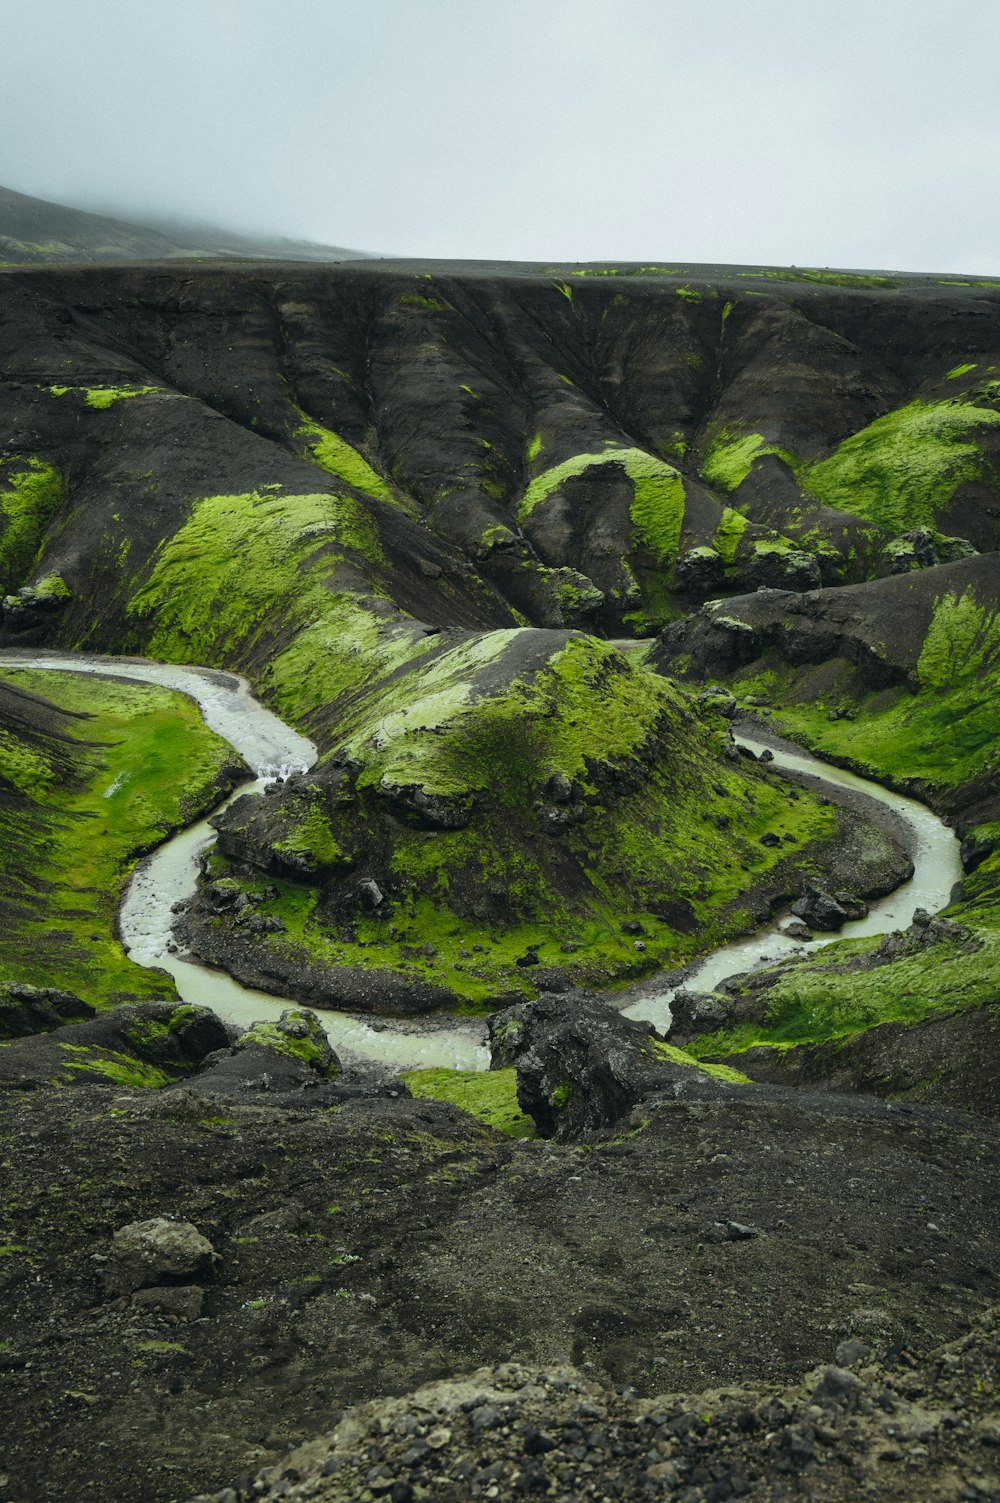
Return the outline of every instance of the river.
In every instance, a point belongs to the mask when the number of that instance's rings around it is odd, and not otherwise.
[[[124,948],[134,962],[169,972],[183,1001],[210,1007],[225,1019],[245,1027],[257,1019],[279,1016],[291,1000],[246,988],[225,974],[179,954],[171,934],[172,907],[194,893],[201,855],[216,837],[206,818],[171,838],[137,866],[119,909],[119,931]],[[231,673],[126,659],[41,651],[0,650],[0,664],[91,674],[153,683],[184,693],[196,701],[207,725],[235,748],[256,775],[231,796],[260,792],[274,779],[312,767],[318,754],[313,743],[290,728],[254,698],[246,681]],[[946,906],[954,883],[962,876],[958,842],[952,831],[922,804],[781,743],[773,751],[773,766],[811,775],[834,790],[843,787],[890,808],[906,827],[914,876],[886,898],[873,903],[867,918],[846,924],[839,934],[818,935],[809,949],[839,938],[879,934],[908,925],[917,906],[933,913]],[[482,1070],[490,1065],[484,1025],[464,1019],[432,1018],[410,1023],[376,1021],[325,1010],[318,1014],[335,1049],[344,1057],[370,1060],[396,1069],[439,1068]],[[780,916],[772,926],[753,936],[724,946],[686,968],[685,989],[708,991],[733,974],[801,952],[805,947],[779,930]],[[622,1009],[628,1017],[651,1020],[662,1032],[668,1027],[673,989],[650,978],[641,987],[642,995]],[[737,738],[758,755],[765,745],[747,733]]]

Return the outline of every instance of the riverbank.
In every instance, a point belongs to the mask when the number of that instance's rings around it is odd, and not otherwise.
[[[182,953],[172,933],[176,912],[190,901],[206,853],[215,838],[211,820],[202,820],[162,846],[139,866],[121,903],[119,926],[122,940],[133,962],[169,973],[182,1000],[214,1009],[221,1017],[245,1027],[262,1017],[276,1019],[293,998],[242,984],[220,969],[209,967]],[[873,907],[867,918],[845,926],[845,937],[860,937],[894,927],[908,906],[942,907],[956,874],[957,842],[943,824],[921,806],[839,769],[827,768],[757,722],[741,723],[741,740],[758,753],[766,747],[781,774],[830,798],[911,852],[917,869],[909,881]],[[229,799],[263,791],[277,779],[312,765],[316,748],[256,701],[245,682],[234,675],[132,659],[127,661],[83,660],[63,654],[3,654],[5,661],[119,679],[149,680],[194,698],[208,724],[231,743],[259,776]],[[486,1069],[489,1061],[482,1024],[452,1017],[386,1022],[322,1010],[324,1026],[338,1053],[397,1069],[416,1068]],[[756,936],[723,946],[669,980],[653,977],[634,990],[624,1009],[629,1016],[648,1019],[664,1032],[670,1025],[670,1004],[677,982],[708,991],[727,975],[801,952],[801,945],[773,926]]]

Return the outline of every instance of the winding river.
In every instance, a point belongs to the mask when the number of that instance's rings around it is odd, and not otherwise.
[[[169,972],[183,1001],[212,1007],[224,1019],[243,1026],[262,1018],[278,1017],[291,1001],[247,988],[225,974],[180,955],[171,934],[172,908],[194,893],[201,855],[216,836],[205,818],[170,839],[137,866],[118,911],[123,947],[134,962]],[[261,791],[273,780],[312,767],[318,753],[313,743],[284,724],[254,698],[246,681],[231,673],[147,661],[15,649],[0,652],[0,664],[91,674],[149,682],[184,693],[197,702],[207,726],[230,743],[253,770],[254,781],[242,785],[231,797]],[[774,749],[772,766],[809,775],[827,785],[832,798],[840,787],[885,805],[898,817],[906,833],[914,866],[914,876],[888,897],[873,904],[867,918],[846,924],[839,934],[817,936],[809,949],[839,938],[879,934],[908,925],[917,906],[933,913],[947,905],[952,887],[962,875],[958,842],[952,831],[921,804],[784,744]],[[319,1013],[334,1048],[346,1059],[364,1059],[395,1068],[486,1069],[489,1063],[483,1025],[466,1020],[430,1018],[415,1023],[369,1022],[340,1012]],[[724,946],[686,968],[684,987],[707,992],[728,976],[802,951],[804,945],[781,932],[779,920],[755,936]],[[651,1021],[665,1031],[675,988],[658,985],[653,977],[641,985],[641,995],[622,1009],[627,1016]],[[765,744],[743,733],[738,739],[758,755]]]

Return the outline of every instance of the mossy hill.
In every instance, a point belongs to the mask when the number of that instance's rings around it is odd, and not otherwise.
[[[128,877],[138,857],[214,804],[244,773],[230,746],[207,730],[195,705],[184,696],[149,686],[3,666],[0,678],[0,981],[63,987],[93,1005],[175,995],[170,978],[128,962],[116,937],[116,908]]]
[[[8,272],[0,281],[9,360],[0,403],[7,441],[0,467],[0,573],[6,642],[138,653],[241,670],[279,712],[319,741],[320,763],[266,801],[239,802],[224,816],[207,892],[186,919],[189,942],[247,979],[294,978],[304,1001],[359,1000],[350,972],[382,994],[403,978],[399,1010],[529,992],[569,972],[602,983],[682,958],[748,925],[818,872],[835,814],[726,755],[726,729],[710,705],[675,688],[622,644],[685,629],[706,595],[716,600],[714,623],[738,645],[743,601],[779,599],[782,618],[812,599],[923,600],[915,662],[892,667],[892,650],[857,649],[886,668],[878,741],[903,759],[891,772],[931,791],[938,774],[978,787],[989,735],[966,645],[980,642],[966,587],[985,588],[1000,533],[1000,295],[988,281],[726,267],[507,267],[362,262],[326,267],[159,267]],[[252,936],[208,889],[223,879],[254,889],[272,926]],[[910,718],[910,701],[962,722],[961,755],[945,757]],[[696,652],[676,641],[653,668],[697,672]],[[929,610],[938,596],[955,623],[931,632]]]
[[[949,819],[961,839],[965,872],[940,925],[915,925],[902,935],[840,943],[749,980],[724,1027],[696,1039],[695,1052],[711,1057],[738,1055],[765,1078],[844,1082],[855,1068],[869,1090],[976,1103],[980,1110],[996,1112],[993,1026],[1000,1000],[1000,748],[996,705],[1000,696],[1000,570],[996,553],[878,581],[799,596],[756,594],[706,608],[666,630],[655,654],[664,668],[687,679],[723,678],[746,711],[829,759],[923,799]],[[879,1042],[859,1048],[858,1035],[884,1029]]]

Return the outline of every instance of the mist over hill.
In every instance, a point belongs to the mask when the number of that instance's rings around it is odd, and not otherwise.
[[[164,218],[148,224],[67,207],[0,187],[0,265],[38,265],[188,258],[258,259],[336,261],[363,257],[365,253],[303,241],[250,234],[198,223],[188,223]]]

